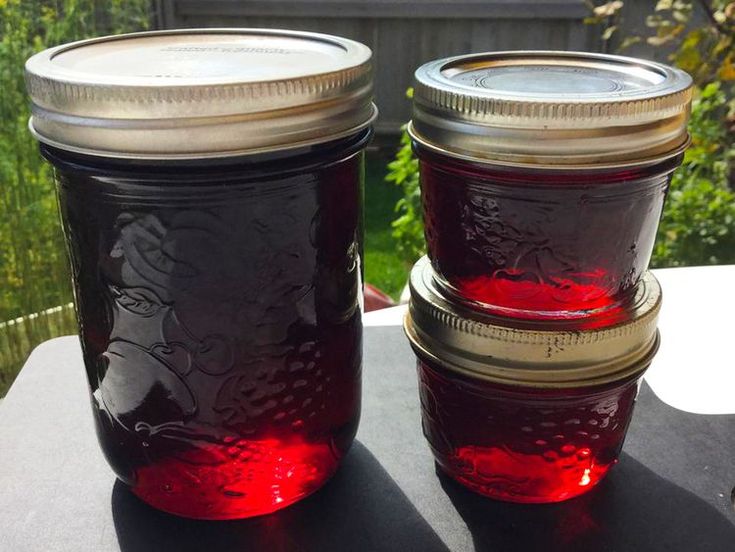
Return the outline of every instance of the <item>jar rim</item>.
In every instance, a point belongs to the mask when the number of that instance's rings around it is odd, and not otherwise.
[[[254,155],[185,159],[148,159],[93,156],[56,147],[42,142],[40,146],[41,155],[57,168],[68,169],[94,176],[102,170],[107,175],[117,175],[124,178],[133,175],[138,182],[156,182],[162,177],[176,174],[179,182],[184,183],[210,180],[212,174],[217,174],[217,181],[222,182],[230,178],[240,180],[244,171],[256,171],[259,177],[283,176],[289,174],[297,174],[326,167],[339,162],[362,151],[371,140],[374,132],[371,126],[346,137],[298,149],[294,148],[284,149],[260,155]]]
[[[674,148],[649,157],[626,160],[622,159],[615,161],[611,160],[585,163],[554,163],[555,158],[544,158],[536,155],[531,161],[528,156],[506,155],[485,156],[459,152],[431,142],[421,136],[416,131],[412,120],[406,125],[406,131],[415,144],[419,145],[434,153],[446,156],[455,159],[492,167],[552,171],[588,171],[609,170],[643,168],[652,166],[674,158],[684,153],[692,143],[691,137],[687,132],[684,138],[684,142]]]
[[[598,320],[584,327],[579,320],[513,321],[465,307],[446,297],[435,279],[435,275],[427,256],[415,264],[410,276],[411,299],[404,323],[404,330],[413,347],[429,358],[451,370],[498,383],[536,387],[576,387],[600,384],[622,379],[645,369],[651,361],[659,346],[657,323],[662,297],[660,285],[650,272],[643,276],[631,301],[620,315]]]

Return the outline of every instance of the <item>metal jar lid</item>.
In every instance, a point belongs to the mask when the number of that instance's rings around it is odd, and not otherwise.
[[[415,264],[410,276],[411,299],[404,326],[408,338],[419,355],[450,370],[469,376],[507,385],[552,388],[564,388],[597,385],[625,379],[645,370],[658,349],[659,340],[657,322],[662,296],[659,284],[651,272],[644,275],[631,302],[619,312],[586,324],[586,328],[580,329],[580,321],[512,321],[485,314],[460,306],[444,296],[435,282],[434,272],[426,256]]]
[[[538,167],[594,167],[651,163],[681,153],[688,144],[687,124],[691,106],[692,78],[685,72],[662,64],[626,57],[590,53],[539,51],[516,51],[466,55],[429,62],[416,71],[412,122],[409,126],[410,135],[422,145],[448,155],[479,162]]]
[[[197,29],[138,33],[86,40],[51,48],[34,55],[26,63],[26,83],[32,102],[31,131],[40,141],[70,151],[110,157],[152,159],[225,157],[306,146],[341,138],[368,126],[377,115],[372,100],[371,49],[355,41],[316,33],[258,29]]]

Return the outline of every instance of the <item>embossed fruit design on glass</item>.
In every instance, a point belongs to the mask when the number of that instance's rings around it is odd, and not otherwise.
[[[686,127],[691,99],[691,78],[681,71],[659,64],[615,56],[556,52],[504,52],[450,58],[425,64],[416,73],[413,120],[409,128],[419,163],[427,249],[440,283],[460,301],[499,315],[523,319],[566,319],[588,317],[626,306],[648,265],[671,176],[688,142]]]
[[[649,262],[671,175],[679,161],[679,157],[643,169],[592,173],[507,171],[493,169],[429,152],[422,152],[421,183],[426,238],[429,253],[444,285],[459,299],[485,310],[517,318],[581,318],[625,305]]]
[[[531,326],[507,326],[507,319],[472,311],[456,304],[436,282],[427,258],[416,264],[411,276],[411,305],[404,327],[416,354],[423,431],[438,465],[446,474],[475,492],[501,500],[526,503],[559,502],[584,493],[593,488],[617,462],[633,412],[639,383],[658,348],[657,318],[662,295],[656,280],[648,273],[643,276],[627,313],[607,313],[605,324],[582,329],[549,321]]]
[[[34,112],[31,125],[55,171],[61,214],[70,256],[81,339],[98,436],[105,456],[119,478],[139,497],[154,507],[183,516],[207,519],[242,518],[276,511],[318,490],[337,469],[356,432],[360,411],[361,369],[361,258],[363,150],[371,135],[370,50],[356,42],[322,35],[256,30],[145,33],[83,42],[41,53],[29,61],[27,71]],[[71,74],[69,90],[61,90],[55,81]]]
[[[451,477],[476,492],[494,498],[516,502],[539,503],[562,501],[585,493],[600,481],[617,461],[632,414],[638,389],[638,378],[606,386],[565,389],[512,388],[462,377],[428,361],[418,361],[418,370],[423,432],[439,465]]]

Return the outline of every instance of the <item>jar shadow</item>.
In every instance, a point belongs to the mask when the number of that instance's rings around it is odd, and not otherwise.
[[[113,520],[121,552],[209,550],[266,550],[270,552],[289,551],[400,551],[445,552],[449,550],[369,450],[356,440],[341,467],[323,489],[299,503],[273,514],[243,520],[223,521],[203,521],[181,518],[156,510],[139,500],[118,480],[114,485],[111,496]]]
[[[735,523],[700,497],[659,476],[627,453],[622,453],[620,462],[598,486],[589,493],[565,502],[554,504],[517,504],[492,500],[469,491],[445,475],[437,465],[436,470],[442,486],[472,534],[475,551],[501,551],[587,552],[591,550],[644,550],[648,552],[668,552],[672,550],[696,550],[700,552],[729,550],[735,540]]]

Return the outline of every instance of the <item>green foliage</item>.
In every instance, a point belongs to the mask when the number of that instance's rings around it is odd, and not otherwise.
[[[691,181],[686,182],[672,188],[663,220],[659,228],[659,233],[652,261],[653,267],[720,264],[729,264],[735,262],[735,198],[730,191],[718,187],[709,180],[698,178]]]
[[[648,27],[655,30],[655,34],[646,38],[648,45],[657,46],[671,43],[676,48],[670,57],[677,66],[691,74],[696,84],[701,87],[713,81],[735,81],[735,3],[724,0],[658,0],[654,12],[646,21]],[[707,25],[693,25],[692,20],[695,3],[707,18]]]
[[[365,216],[364,251],[365,282],[374,285],[394,298],[398,298],[406,282],[408,268],[397,251],[396,242],[392,235],[391,221],[395,215],[394,205],[402,195],[401,189],[385,181],[386,169],[385,158],[374,152],[368,152],[366,159],[365,202],[366,207]]]
[[[80,0],[55,1],[51,0],[0,0],[0,132],[0,322],[68,302],[71,298],[66,265],[66,256],[60,229],[51,172],[38,153],[38,146],[27,130],[29,107],[24,84],[23,68],[26,59],[36,52],[57,44],[103,34],[146,29],[148,25],[149,0],[112,0],[108,1]]]
[[[399,216],[392,223],[393,237],[396,241],[399,253],[406,262],[411,263],[418,259],[425,250],[422,213],[419,182],[418,161],[413,154],[410,139],[404,127],[402,132],[401,145],[394,160],[388,164],[389,172],[386,177],[387,181],[393,182],[402,189],[403,195],[396,204],[395,209]]]
[[[727,187],[727,182],[730,163],[735,153],[733,149],[727,142],[729,133],[725,116],[727,104],[727,98],[719,82],[714,82],[707,85],[693,101],[691,116],[688,129],[690,133],[692,144],[686,152],[681,170],[677,172],[677,177],[686,179],[701,177],[711,180],[721,187]]]
[[[735,82],[735,1],[727,0],[658,0],[653,6],[652,12],[646,17],[645,24],[651,30],[647,36],[627,36],[621,38],[618,50],[622,52],[631,45],[643,42],[654,48],[665,47],[675,65],[689,73],[700,88],[713,81]],[[624,26],[623,14],[624,2],[620,0],[597,5],[590,0],[586,0],[591,14],[585,19],[586,23],[599,26],[602,39],[606,42]],[[706,18],[705,24],[701,24],[692,16],[696,13]],[[727,97],[733,97],[731,88]]]
[[[625,37],[620,44],[621,50],[637,42],[644,42],[654,48],[665,47],[670,53],[669,58],[677,66],[692,75],[698,92],[693,104],[689,129],[693,144],[686,152],[682,166],[674,174],[659,230],[651,264],[656,267],[729,263],[735,263],[735,196],[732,191],[733,160],[735,156],[735,133],[732,127],[735,111],[735,2],[728,0],[657,0],[645,24],[652,32],[647,37]],[[604,40],[610,27],[620,28],[624,2],[617,1],[597,6],[590,4],[592,15],[586,22],[600,25]],[[705,24],[694,24],[695,11],[706,18]]]
[[[735,196],[729,187],[728,179],[733,150],[726,147],[727,127],[725,121],[726,96],[717,81],[706,86],[694,103],[689,128],[692,138],[692,146],[687,150],[681,168],[674,174],[663,216],[659,228],[652,263],[655,267],[670,266],[720,264],[735,263]]]
[[[393,161],[388,164],[389,171],[385,180],[395,183],[402,189],[403,195],[396,204],[395,209],[399,216],[392,222],[393,236],[396,241],[399,253],[406,263],[412,264],[425,252],[425,248],[419,179],[418,161],[413,153],[410,138],[404,125],[401,138],[400,147]],[[412,90],[408,89],[407,96],[412,98]]]

